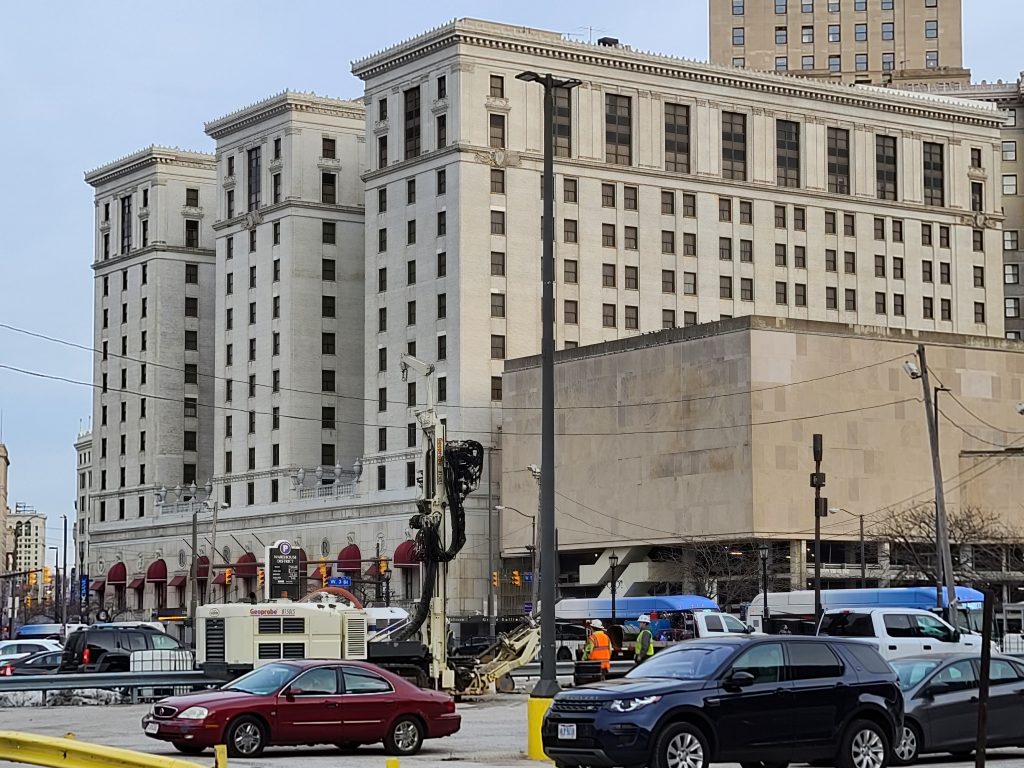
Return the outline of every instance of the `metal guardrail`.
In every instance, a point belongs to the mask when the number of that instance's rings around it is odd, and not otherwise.
[[[521,677],[535,677],[540,675],[540,662],[533,662],[522,666],[511,672],[512,678]],[[561,676],[572,676],[575,670],[575,662],[571,661],[556,662],[556,675]],[[613,661],[611,664],[611,671],[616,672],[623,673],[627,672],[634,667],[634,662],[628,661]]]
[[[118,748],[78,741],[72,733],[63,738],[11,731],[0,731],[0,759],[12,762],[57,768],[107,768],[114,765],[123,768],[199,768],[200,764],[184,760],[159,756]],[[218,745],[215,749],[215,768],[227,768],[227,754],[225,745]]]
[[[8,692],[29,691],[87,690],[92,689],[110,690],[114,689],[165,688],[181,686],[201,687],[221,684],[225,681],[212,678],[202,671],[155,672],[77,673],[50,675],[0,677],[0,695]]]

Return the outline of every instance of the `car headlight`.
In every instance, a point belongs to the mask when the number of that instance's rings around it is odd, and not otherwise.
[[[202,720],[208,716],[209,712],[207,708],[199,706],[191,706],[176,716],[179,719]]]
[[[632,712],[657,702],[661,700],[661,696],[649,696],[629,699],[620,699],[612,701],[609,707],[610,711],[623,713]]]

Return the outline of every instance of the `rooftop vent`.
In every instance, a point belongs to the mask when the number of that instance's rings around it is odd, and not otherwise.
[[[597,44],[602,46],[611,47],[617,47],[620,43],[619,39],[611,37],[602,37],[597,40]]]

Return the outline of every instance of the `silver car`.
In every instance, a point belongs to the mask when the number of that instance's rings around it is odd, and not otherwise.
[[[905,701],[905,711],[902,738],[893,755],[893,763],[897,765],[911,765],[924,753],[947,752],[957,756],[968,756],[976,747],[980,664],[980,657],[975,654],[949,654],[908,657],[893,660],[889,663],[896,670]],[[991,660],[988,714],[987,743],[989,747],[1024,746],[1024,662],[1015,658],[994,655]]]

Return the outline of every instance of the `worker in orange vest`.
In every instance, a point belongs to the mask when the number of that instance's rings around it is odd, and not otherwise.
[[[590,623],[588,639],[584,649],[584,660],[599,661],[603,678],[610,669],[611,653],[611,639],[604,630],[603,624],[600,619],[595,619]]]

